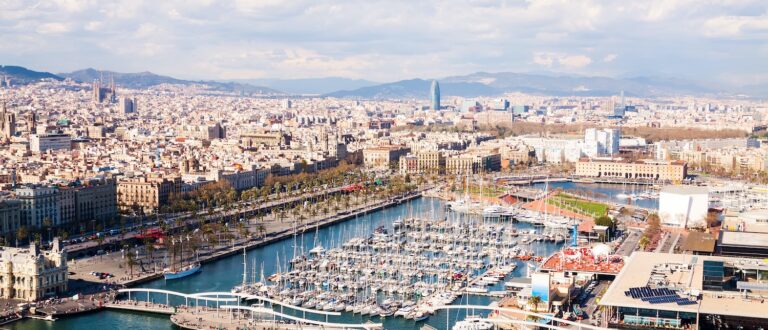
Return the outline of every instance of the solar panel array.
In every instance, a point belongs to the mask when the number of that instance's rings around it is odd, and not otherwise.
[[[646,286],[644,287],[637,287],[631,288],[627,291],[625,291],[625,295],[634,299],[639,299],[651,304],[670,303],[675,303],[679,305],[688,305],[697,304],[697,302],[689,299],[678,296],[675,291],[665,288],[660,288],[654,289]]]

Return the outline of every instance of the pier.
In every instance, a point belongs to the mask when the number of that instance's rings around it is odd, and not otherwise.
[[[118,310],[133,311],[150,313],[172,315],[178,310],[172,306],[142,302],[137,302],[125,303],[118,301],[115,302],[104,304],[104,308],[109,309]]]
[[[127,300],[113,300],[103,305],[108,309],[142,312],[166,315],[170,315],[171,322],[184,329],[238,329],[246,328],[265,329],[381,329],[383,324],[377,323],[352,324],[321,321],[286,314],[282,312],[283,308],[291,309],[305,313],[319,314],[327,316],[337,316],[341,313],[311,310],[287,304],[265,297],[244,294],[224,292],[207,292],[188,294],[167,290],[143,288],[117,290],[119,294],[127,295]],[[271,307],[259,307],[240,305],[241,299],[262,301],[271,303]],[[184,304],[171,305],[170,296],[185,298]],[[153,295],[161,295],[167,300],[165,304],[154,303]],[[274,309],[274,305],[279,305],[281,312]],[[146,294],[146,301],[138,300]],[[208,306],[207,302],[213,302],[216,306]],[[207,305],[200,305],[200,301],[204,301]]]

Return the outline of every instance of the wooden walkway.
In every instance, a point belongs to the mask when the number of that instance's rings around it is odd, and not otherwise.
[[[104,305],[105,308],[110,309],[119,310],[134,311],[152,313],[158,314],[173,315],[176,311],[176,307],[163,305],[141,302],[136,302],[135,304],[127,303],[108,303]]]

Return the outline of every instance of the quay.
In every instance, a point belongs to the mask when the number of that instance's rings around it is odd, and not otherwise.
[[[540,183],[571,182],[576,183],[599,184],[622,184],[645,185],[659,185],[664,183],[653,180],[623,179],[615,178],[597,178],[587,177],[565,176],[528,175],[512,175],[510,176],[499,176],[494,178],[494,181],[498,183],[503,183],[511,185],[530,185]]]
[[[253,207],[248,207],[238,211],[242,216],[249,217],[262,212],[271,212],[272,210],[281,208],[287,205],[293,205],[322,196],[332,196],[344,192],[343,187],[335,187],[305,195],[278,199]],[[65,246],[64,249],[71,255],[86,255],[86,252],[93,252],[100,248],[97,242],[91,241],[80,243]],[[113,236],[109,236],[105,238],[103,245],[115,244],[121,241],[129,241],[136,238],[139,232],[130,232],[121,237]],[[176,220],[189,221],[194,218],[194,214],[185,211],[185,213],[165,214],[163,221],[170,221],[172,222]],[[231,216],[235,212],[225,212],[221,209],[217,209],[216,212],[223,212],[223,216]],[[238,205],[249,205],[245,202],[239,202]],[[176,230],[176,227],[171,228]]]

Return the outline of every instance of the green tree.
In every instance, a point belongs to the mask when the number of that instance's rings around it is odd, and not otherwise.
[[[532,295],[528,300],[528,304],[531,308],[532,311],[537,312],[540,304],[541,304],[542,300],[542,299],[540,296],[536,295]]]
[[[595,220],[595,224],[600,226],[613,227],[614,223],[613,219],[605,215],[598,217]]]
[[[130,277],[133,278],[133,269],[135,265],[136,267],[136,262],[135,257],[133,253],[131,253],[130,249],[127,249],[126,252],[127,264],[130,270]]]
[[[266,234],[266,226],[262,223],[258,223],[256,227],[256,230],[260,233],[261,237],[264,237]]]
[[[26,239],[27,239],[27,235],[29,235],[29,231],[28,231],[26,226],[22,226],[17,229],[16,232],[16,247],[19,247],[19,241],[23,241],[22,242]]]
[[[638,242],[639,245],[642,251],[645,251],[646,248],[650,242],[650,240],[646,235],[642,236]]]
[[[154,256],[155,248],[154,243],[152,239],[148,237],[147,237],[143,240],[145,251],[149,257],[150,261],[150,262],[153,266],[153,271],[154,269],[154,264],[155,266],[154,260]]]

